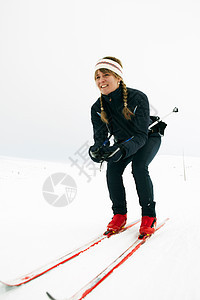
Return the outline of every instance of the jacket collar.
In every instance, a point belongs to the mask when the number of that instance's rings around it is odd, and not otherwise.
[[[103,95],[103,99],[105,99],[105,101],[109,102],[111,100],[116,100],[114,101],[118,100],[121,100],[122,98],[122,90],[121,86],[114,91],[107,95]]]

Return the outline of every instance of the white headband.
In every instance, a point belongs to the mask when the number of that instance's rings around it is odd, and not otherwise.
[[[121,66],[116,62],[112,60],[108,59],[101,59],[96,63],[95,67],[95,71],[96,71],[102,68],[108,69],[112,71],[118,75],[123,78],[123,70]]]

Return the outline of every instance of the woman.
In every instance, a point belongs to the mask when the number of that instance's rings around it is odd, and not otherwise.
[[[95,82],[100,91],[101,95],[99,99],[94,103],[91,109],[91,117],[93,126],[94,138],[94,145],[90,147],[89,154],[92,160],[100,163],[107,160],[107,184],[111,201],[112,201],[112,209],[114,215],[106,230],[118,231],[126,224],[127,216],[127,210],[125,190],[122,177],[124,170],[131,161],[132,165],[132,172],[135,182],[140,204],[142,211],[142,217],[140,229],[140,234],[150,234],[154,233],[156,226],[156,215],[152,181],[149,175],[148,166],[156,154],[159,149],[161,141],[161,137],[159,133],[148,132],[148,128],[151,123],[149,113],[149,103],[146,95],[140,91],[131,88],[127,88],[123,80],[123,70],[121,60],[108,56],[98,61],[95,67]],[[110,146],[109,137],[114,136],[114,145]]]

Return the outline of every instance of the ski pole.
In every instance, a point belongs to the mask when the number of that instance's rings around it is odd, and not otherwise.
[[[150,129],[157,124],[162,121],[170,115],[175,112],[175,113],[178,112],[178,108],[176,106],[171,112],[161,118],[160,118],[151,124],[148,128],[149,129]]]

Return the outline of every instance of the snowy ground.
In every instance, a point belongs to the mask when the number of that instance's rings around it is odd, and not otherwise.
[[[77,168],[70,165],[38,161],[32,161],[1,157],[0,162],[0,213],[1,243],[0,268],[0,280],[12,278],[30,271],[50,261],[61,254],[66,253],[94,237],[105,230],[107,224],[112,216],[111,207],[105,182],[105,166],[89,183],[83,173],[80,177]],[[163,300],[200,300],[200,260],[199,256],[200,240],[199,196],[200,192],[200,158],[185,157],[185,171],[182,157],[158,155],[151,165],[151,174],[154,184],[158,221],[169,216],[169,222],[153,237],[88,296],[88,300],[112,299]],[[46,291],[62,299],[71,296],[115,259],[135,239],[139,225],[129,231],[105,241],[73,260],[18,288],[6,288],[0,284],[0,299],[7,300],[13,299],[18,300],[47,300]],[[74,201],[69,205],[58,208],[47,203],[42,192],[44,182],[52,173],[65,172],[75,179],[77,186],[77,194]],[[128,213],[128,221],[140,218],[140,210],[129,166],[124,173],[124,181],[127,191]]]

